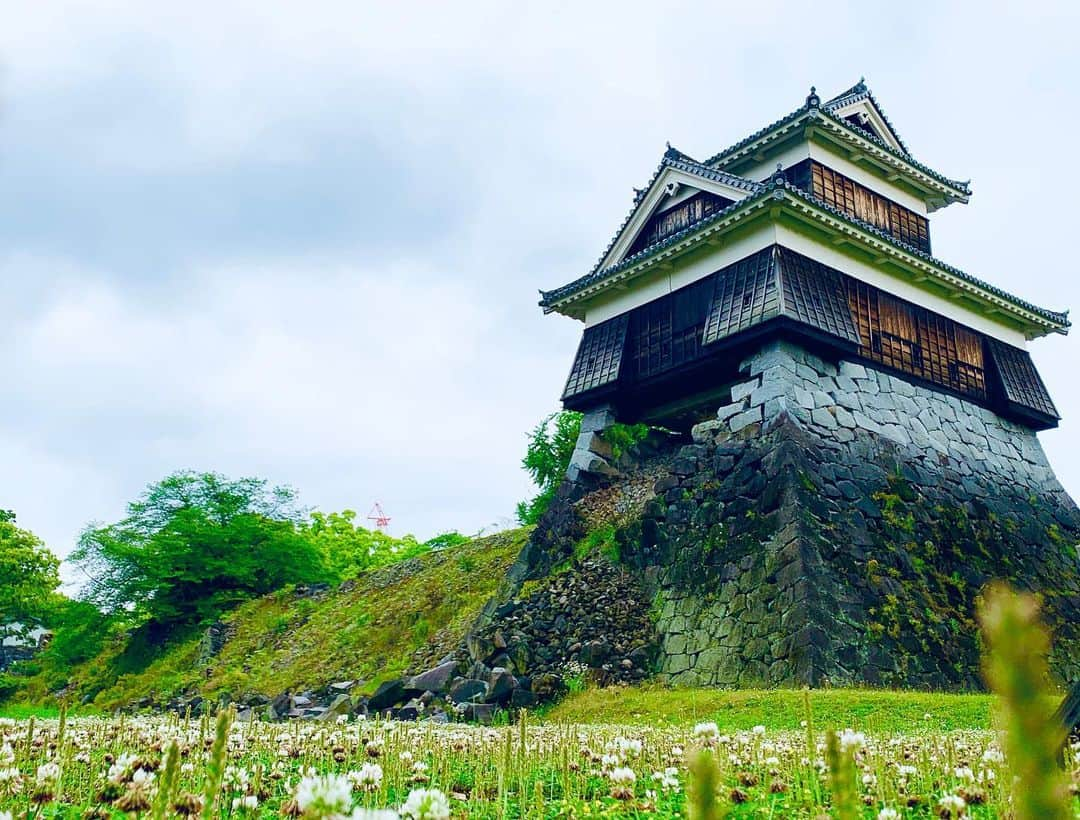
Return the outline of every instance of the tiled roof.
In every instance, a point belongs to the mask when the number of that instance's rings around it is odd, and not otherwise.
[[[812,92],[803,106],[706,160],[702,163],[712,167],[722,162],[731,155],[777,130],[795,123],[802,117],[810,115],[812,110],[849,132],[855,134],[917,169],[931,178],[966,195],[970,195],[970,183],[950,179],[916,160],[908,154],[905,145],[903,151],[898,150],[875,135],[860,130],[855,132],[850,125],[834,113],[834,109],[855,100],[858,95],[865,94],[866,98],[874,99],[865,85],[860,83],[837,97],[822,104]],[[899,137],[886,119],[899,143]],[[874,100],[875,105],[884,117],[884,113]]]
[[[864,99],[868,99],[874,107],[905,154],[910,158],[910,152],[906,145],[878,102],[866,85],[862,77],[859,82],[850,89],[823,103],[823,107],[830,111],[834,111]]]
[[[589,275],[596,273],[632,219],[640,203],[645,197],[665,168],[671,168],[703,178],[753,193],[763,189],[762,184],[719,169],[711,168],[694,160],[687,155],[669,145],[656,170],[645,187],[637,190],[632,207],[592,268]]]
[[[931,264],[957,278],[1061,327],[1069,327],[1068,314],[1039,307],[948,264],[917,248],[901,241],[876,226],[852,216],[775,177],[766,184],[759,184],[759,191],[715,213],[605,269],[595,269],[585,276],[552,291],[541,291],[540,305],[546,307],[638,263],[714,223],[721,221],[736,211],[780,191],[805,201],[837,218],[861,229],[917,258]]]

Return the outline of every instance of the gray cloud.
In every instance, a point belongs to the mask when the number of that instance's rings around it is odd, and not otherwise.
[[[1056,309],[1080,303],[1080,287],[1068,267],[1072,212],[1065,200],[1078,178],[1071,151],[1079,60],[1071,43],[1078,12],[1064,3],[1012,7],[917,4],[892,13],[856,4],[678,4],[542,4],[150,4],[115,2],[27,4],[7,14],[0,39],[0,279],[3,283],[0,359],[6,387],[0,413],[0,499],[63,554],[87,520],[115,518],[145,484],[183,466],[263,476],[298,487],[306,504],[364,511],[380,497],[402,531],[474,530],[508,514],[530,488],[519,466],[525,431],[554,406],[581,328],[566,319],[540,316],[535,290],[568,281],[590,267],[629,207],[632,187],[649,179],[666,141],[704,157],[799,105],[812,82],[825,92],[849,86],[863,72],[917,156],[946,173],[975,179],[973,204],[934,215],[937,255],[1008,289]],[[1080,492],[1080,470],[1065,457],[1078,436],[1072,338],[1032,345],[1066,421],[1043,441],[1067,485]]]

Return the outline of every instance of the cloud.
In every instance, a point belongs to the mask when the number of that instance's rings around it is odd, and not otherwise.
[[[850,3],[729,5],[429,3],[143,3],[24,3],[0,28],[0,276],[3,283],[0,361],[6,375],[0,425],[0,500],[63,554],[87,520],[116,518],[147,483],[185,466],[295,485],[309,505],[365,510],[378,497],[394,517],[394,529],[427,535],[449,527],[470,531],[508,514],[531,489],[519,465],[526,430],[555,406],[581,327],[539,312],[535,292],[571,280],[591,266],[670,142],[704,157],[800,105],[812,82],[826,94],[866,76],[917,156],[948,174],[976,179],[973,203],[933,215],[934,251],[970,272],[1055,309],[1080,302],[1080,290],[1063,261],[1073,213],[1064,200],[1079,174],[1070,157],[1078,57],[1067,41],[1078,11],[1056,4],[968,12],[933,5],[884,11]],[[1066,421],[1044,439],[1067,484],[1080,491],[1080,471],[1061,457],[1075,442],[1071,339],[1032,345]]]

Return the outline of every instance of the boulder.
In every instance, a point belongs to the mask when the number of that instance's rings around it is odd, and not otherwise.
[[[532,692],[522,688],[516,688],[511,693],[509,701],[510,706],[516,708],[525,708],[534,706],[537,702],[537,697]]]
[[[507,670],[503,668],[494,668],[488,681],[489,690],[485,699],[488,703],[505,704],[510,698],[512,693],[518,686],[516,678]]]
[[[449,699],[455,703],[477,702],[484,701],[487,697],[489,687],[485,681],[477,680],[464,680],[452,687],[449,694]]]
[[[445,691],[448,684],[454,675],[457,667],[456,661],[451,660],[442,663],[435,667],[410,678],[405,685],[406,690],[417,692],[428,692],[441,693]]]
[[[463,714],[466,720],[472,721],[483,724],[490,724],[495,716],[496,708],[493,704],[479,703],[468,703]]]
[[[423,703],[419,700],[414,698],[410,700],[396,712],[395,717],[400,720],[407,721],[412,721],[417,720],[420,715],[424,713],[425,708]]]
[[[351,697],[347,694],[340,694],[323,710],[318,714],[317,718],[324,721],[331,720],[335,720],[340,716],[350,714],[352,707]]]
[[[368,701],[368,708],[374,712],[380,712],[386,709],[391,708],[404,700],[406,695],[405,682],[401,679],[395,679],[382,683]]]

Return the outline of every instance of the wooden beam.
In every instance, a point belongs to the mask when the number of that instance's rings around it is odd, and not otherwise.
[[[831,241],[833,245],[838,247],[849,243],[849,239],[845,236],[841,235],[833,237]]]
[[[849,160],[853,163],[857,164],[866,158],[863,152],[856,151],[849,154]]]

